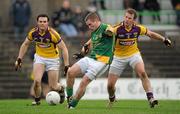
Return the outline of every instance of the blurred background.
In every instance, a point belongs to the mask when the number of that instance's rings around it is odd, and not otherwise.
[[[178,84],[175,91],[179,91],[176,93],[179,100],[180,96],[180,28],[180,0],[1,0],[0,3],[0,62],[0,99],[13,98],[29,98],[29,90],[32,83],[30,77],[32,69],[32,61],[33,45],[29,50],[23,60],[23,65],[21,71],[14,71],[14,63],[18,54],[20,46],[28,32],[32,27],[36,26],[36,16],[41,13],[45,13],[49,15],[50,19],[50,25],[56,29],[61,35],[67,46],[69,50],[70,58],[70,63],[72,64],[77,61],[72,58],[72,54],[78,52],[81,48],[84,43],[88,40],[89,36],[89,32],[83,20],[85,15],[89,12],[93,12],[96,11],[100,16],[103,22],[108,23],[113,25],[117,24],[121,21],[123,17],[123,13],[125,9],[130,7],[136,9],[138,12],[138,17],[137,21],[145,26],[149,29],[159,33],[168,37],[172,40],[173,46],[168,48],[162,43],[158,41],[150,40],[146,37],[141,37],[139,43],[139,47],[141,51],[145,64],[146,70],[150,78],[161,80],[162,79],[173,79],[178,81],[172,83]],[[129,66],[124,72],[121,77],[124,78],[136,78],[136,75]],[[65,77],[60,73],[61,78],[65,79]],[[61,72],[62,72],[63,68],[63,64],[62,62]],[[107,78],[106,74],[105,76],[101,78]]]

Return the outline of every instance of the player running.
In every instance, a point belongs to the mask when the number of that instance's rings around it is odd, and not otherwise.
[[[35,94],[34,98],[34,102],[32,102],[32,105],[38,105],[40,104],[41,90],[41,81],[44,71],[48,71],[48,79],[49,87],[53,90],[57,91],[60,93],[61,99],[60,103],[63,103],[64,101],[65,96],[64,91],[64,87],[59,82],[58,84],[59,76],[59,69],[60,63],[59,50],[62,50],[62,55],[64,60],[65,68],[65,72],[66,74],[69,64],[69,58],[68,51],[65,44],[58,33],[52,28],[48,26],[49,21],[49,17],[45,14],[41,14],[37,16],[37,27],[33,28],[28,34],[28,35],[25,40],[22,44],[19,51],[19,54],[15,63],[15,66],[16,70],[21,67],[23,57],[32,41],[36,44],[36,52],[34,56],[33,72],[34,76],[34,90]]]
[[[107,87],[109,95],[109,105],[110,107],[115,100],[115,85],[118,78],[121,74],[125,68],[128,64],[133,68],[141,80],[142,81],[142,85],[145,91],[151,108],[158,104],[158,101],[154,98],[150,81],[144,67],[144,63],[139,50],[137,46],[137,41],[139,36],[142,35],[146,35],[150,37],[151,38],[159,40],[163,42],[166,46],[170,46],[171,45],[171,41],[168,39],[158,34],[147,29],[145,26],[137,24],[136,23],[135,21],[137,17],[137,14],[135,10],[133,9],[128,9],[125,11],[124,20],[120,24],[114,27],[115,30],[114,30],[116,37],[116,41],[114,55],[112,63],[110,66],[110,68],[108,78],[108,83]]]
[[[91,51],[89,56],[81,59],[70,68],[69,69],[67,75],[67,86],[66,90],[67,92],[68,108],[72,108],[76,107],[79,101],[85,93],[86,88],[89,83],[93,80],[102,75],[103,72],[107,71],[108,67],[109,69],[109,64],[111,63],[112,57],[113,42],[112,33],[109,25],[102,23],[101,23],[100,19],[96,13],[90,13],[86,16],[85,21],[86,23],[89,28],[92,32],[91,34],[91,38],[85,45],[82,49],[81,53],[80,54],[76,54],[77,58],[79,57],[83,57],[84,53],[87,53],[87,49],[88,51],[91,44]],[[78,89],[72,99],[71,101],[70,98],[73,94],[73,87],[75,79],[76,76],[80,75],[81,73],[83,76],[83,77],[78,88]]]

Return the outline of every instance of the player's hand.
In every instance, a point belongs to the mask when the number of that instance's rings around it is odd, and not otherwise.
[[[64,76],[68,75],[67,74],[68,68],[69,70],[69,65],[68,65],[64,67]]]
[[[81,53],[75,53],[74,55],[73,53],[73,58],[78,59],[80,59],[84,57],[85,56]]]
[[[106,29],[105,34],[109,36],[113,36],[114,32],[114,28],[112,26],[108,25],[108,27]]]
[[[89,45],[88,44],[84,44],[83,49],[84,47],[84,54],[87,54],[89,51]]]
[[[15,61],[15,69],[16,71],[21,68],[22,64],[22,60],[23,59],[19,58]]]
[[[165,37],[164,44],[169,47],[170,45],[171,47],[171,43],[170,39],[166,38]]]

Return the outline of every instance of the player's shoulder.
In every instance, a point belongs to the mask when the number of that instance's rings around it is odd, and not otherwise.
[[[34,27],[28,32],[30,33],[34,33],[32,32],[38,31],[38,27]]]
[[[147,33],[147,29],[144,25],[136,23],[138,24],[134,25],[139,29],[141,35],[146,34]]]
[[[54,28],[50,27],[48,29],[50,33],[56,37],[60,37],[60,35]]]
[[[144,25],[138,23],[133,24],[137,27],[142,28],[146,28],[145,25]]]
[[[122,27],[123,26],[123,22],[119,22],[121,23],[118,23],[112,26],[115,28]]]

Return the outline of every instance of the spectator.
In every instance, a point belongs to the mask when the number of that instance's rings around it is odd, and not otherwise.
[[[54,28],[58,28],[59,23],[58,18],[58,11],[54,11],[56,12],[53,12],[52,17],[52,25]]]
[[[74,25],[73,24],[72,19],[73,13],[70,6],[70,1],[68,0],[64,0],[62,6],[62,7],[59,11],[54,13],[53,20],[54,25],[57,26],[59,31],[63,33],[64,33],[65,36],[70,37],[74,37],[78,35],[77,31]]]
[[[143,19],[142,14],[142,13],[144,9],[144,6],[145,0],[134,0],[132,4],[132,8],[139,12],[139,22],[142,23],[142,17]]]
[[[175,10],[177,18],[176,19],[176,23],[179,27],[180,25],[180,0],[171,0],[172,5],[174,10]]]
[[[133,2],[132,4],[133,1],[131,0],[123,0],[123,5],[124,9],[132,8],[132,7]]]
[[[12,15],[14,29],[15,37],[16,39],[20,37],[21,35],[22,39],[25,35],[27,28],[27,27],[29,24],[29,22],[31,14],[31,8],[29,2],[26,0],[15,0],[12,5],[10,11],[11,17]]]
[[[145,0],[145,4],[144,4],[146,9],[150,11],[151,13],[152,11],[153,23],[154,23],[158,21],[159,23],[160,21],[160,12],[159,14],[160,10],[160,6],[157,0]]]
[[[87,31],[87,26],[86,28],[85,23],[83,19],[85,19],[83,17],[83,13],[80,6],[76,6],[74,10],[73,20],[73,24],[74,24],[77,30],[81,37],[82,36],[83,36],[86,31]]]
[[[105,5],[105,0],[97,0],[93,0],[93,4],[96,8],[97,6],[97,1],[100,3],[100,6],[102,10],[106,10],[107,9]]]

